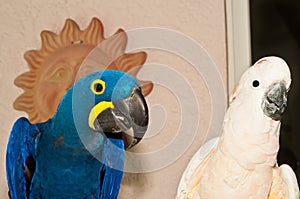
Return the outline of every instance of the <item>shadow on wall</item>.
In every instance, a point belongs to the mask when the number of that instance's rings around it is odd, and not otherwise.
[[[299,164],[300,160],[300,146],[298,143],[300,140],[300,118],[299,120],[300,106],[299,102],[300,94],[300,12],[300,0],[294,0],[285,1],[277,0],[250,0],[251,33],[252,45],[252,61],[253,63],[260,58],[269,55],[275,55],[283,58],[289,64],[292,76],[292,86],[289,95],[289,100],[288,109],[283,117],[282,122],[281,135],[280,140],[281,146],[278,157],[278,164],[286,163],[290,165],[296,172],[299,180],[300,178],[300,168]]]

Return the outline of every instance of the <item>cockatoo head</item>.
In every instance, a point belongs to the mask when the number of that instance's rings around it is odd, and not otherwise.
[[[280,119],[287,105],[287,93],[289,89],[291,82],[291,77],[289,68],[286,62],[282,59],[278,57],[264,57],[258,61],[243,74],[236,88],[233,92],[230,100],[231,104],[236,100],[240,102],[244,106],[245,106],[250,115],[262,115],[272,119],[276,121]]]

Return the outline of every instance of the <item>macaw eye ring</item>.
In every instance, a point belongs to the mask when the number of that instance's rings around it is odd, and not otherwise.
[[[258,80],[254,80],[252,83],[252,86],[256,88],[259,87],[260,83]]]
[[[105,89],[105,82],[103,80],[97,79],[96,81],[95,79],[91,85],[91,89],[93,92],[93,93],[98,95],[103,93]]]

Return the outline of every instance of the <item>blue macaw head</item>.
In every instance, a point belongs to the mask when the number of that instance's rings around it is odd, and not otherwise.
[[[111,134],[112,133],[121,133],[127,131],[134,134],[131,136],[126,136],[127,138],[131,137],[131,138],[128,148],[130,148],[138,143],[142,138],[147,130],[148,122],[148,110],[146,102],[141,92],[140,85],[136,79],[125,73],[113,70],[105,70],[92,73],[79,80],[67,93],[62,100],[57,112],[60,116],[60,120],[64,121],[66,118],[61,117],[68,117],[71,110],[72,114],[72,119],[77,130],[86,132]]]

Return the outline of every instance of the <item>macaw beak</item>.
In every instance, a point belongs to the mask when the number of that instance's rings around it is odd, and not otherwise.
[[[99,102],[102,103],[106,103],[105,108],[103,108],[95,118],[91,126],[94,130],[102,132],[106,134],[117,133],[124,133],[125,131],[125,136],[122,137],[126,139],[124,143],[128,145],[125,149],[129,149],[136,145],[144,136],[148,127],[148,122],[149,118],[148,113],[148,107],[139,87],[135,87],[132,91],[131,96],[127,97],[126,99],[114,102]],[[126,132],[132,132],[132,134],[126,134]]]
[[[287,96],[288,90],[285,85],[284,82],[276,82],[271,85],[265,95],[262,105],[263,110],[265,115],[273,119],[274,120],[280,120],[287,106]]]

